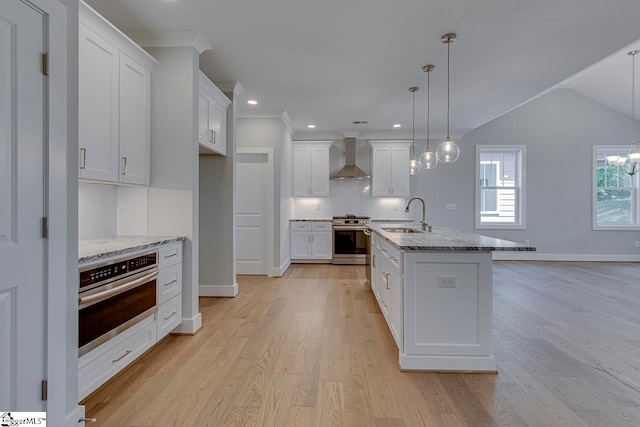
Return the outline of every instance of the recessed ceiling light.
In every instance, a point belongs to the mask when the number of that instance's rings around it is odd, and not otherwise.
[[[401,124],[393,124],[393,127],[396,128],[400,128],[401,126]]]
[[[314,124],[308,124],[307,127],[311,129],[317,128],[316,127],[316,125]]]
[[[252,105],[256,105],[259,103],[256,100],[252,99],[251,99],[247,101],[248,104]]]

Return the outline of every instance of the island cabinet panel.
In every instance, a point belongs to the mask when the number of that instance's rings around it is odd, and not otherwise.
[[[491,253],[414,253],[409,251],[405,253],[405,334],[404,353],[408,355],[452,356],[458,357],[471,356],[483,356],[492,357],[492,318]]]

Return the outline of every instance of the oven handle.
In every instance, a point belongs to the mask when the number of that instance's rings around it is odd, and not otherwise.
[[[141,277],[137,279],[111,289],[95,293],[89,296],[79,298],[79,306],[90,304],[93,304],[107,299],[114,296],[125,292],[152,280],[157,279],[158,273],[159,272],[155,271],[154,272]]]
[[[367,227],[365,226],[338,226],[334,225],[333,230],[355,231],[362,231],[367,230]]]

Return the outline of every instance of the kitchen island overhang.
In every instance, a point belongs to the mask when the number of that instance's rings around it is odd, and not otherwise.
[[[495,238],[436,227],[432,232],[404,233],[387,232],[383,228],[395,228],[389,224],[374,224],[369,227],[372,231],[371,287],[399,349],[399,364],[401,370],[483,372],[496,372],[496,361],[493,353],[492,334],[492,251],[534,251],[533,247]],[[401,227],[408,227],[404,222]]]

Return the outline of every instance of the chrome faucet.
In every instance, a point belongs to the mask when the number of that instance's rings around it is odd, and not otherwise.
[[[426,205],[424,199],[423,199],[419,197],[412,197],[408,202],[406,206],[405,211],[407,213],[409,212],[411,203],[415,200],[419,200],[422,204],[422,219],[420,222],[422,231],[424,231],[428,228],[428,232],[432,232],[432,226],[427,223],[426,220]]]

